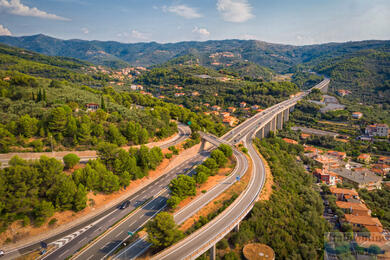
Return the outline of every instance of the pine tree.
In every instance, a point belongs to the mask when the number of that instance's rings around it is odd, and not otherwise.
[[[43,89],[42,100],[46,102],[47,102],[46,92],[45,89]]]
[[[37,101],[39,102],[42,101],[42,92],[40,88],[38,91],[37,97]]]
[[[101,96],[101,109],[103,110],[107,109],[106,108],[103,96]]]

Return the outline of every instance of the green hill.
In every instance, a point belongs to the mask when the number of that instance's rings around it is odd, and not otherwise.
[[[368,103],[387,104],[388,108],[390,104],[390,52],[379,51],[375,50],[367,50],[345,55],[340,57],[327,60],[313,68],[320,73],[327,75],[331,78],[331,90],[335,91],[339,89],[344,89],[349,90],[353,93],[349,96],[357,99],[361,102]]]

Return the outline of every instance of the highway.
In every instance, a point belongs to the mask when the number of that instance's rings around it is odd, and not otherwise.
[[[228,188],[236,181],[236,177],[247,171],[248,167],[248,161],[244,154],[240,152],[233,146],[233,154],[236,159],[236,165],[232,173],[226,178],[204,194],[196,199],[176,213],[175,212],[174,219],[177,224],[180,224],[192,216],[200,209],[206,205]],[[146,249],[150,247],[150,244],[146,241],[146,237],[142,237],[136,241],[130,246],[115,256],[115,259],[132,259],[143,253]],[[203,139],[211,143],[216,147],[223,143],[229,144],[228,143],[214,136],[202,133],[200,133]]]
[[[243,140],[244,146],[248,148],[248,153],[252,160],[253,164],[253,169],[250,181],[246,190],[223,212],[207,224],[195,232],[179,242],[156,255],[152,258],[160,260],[164,259],[168,260],[185,259],[194,259],[202,254],[214,245],[235,227],[248,213],[252,208],[260,193],[264,185],[265,179],[265,171],[264,164],[253,146],[252,141],[255,137],[256,132],[263,127],[275,117],[279,113],[289,108],[310,92],[308,91],[303,95],[284,101],[269,108],[257,114],[223,136],[222,140],[232,140],[232,143],[236,143],[240,140]],[[313,88],[321,87],[327,84],[330,80],[326,79]]]
[[[148,201],[149,203],[145,205],[142,209],[134,214],[133,220],[139,218],[143,214],[148,220],[158,206],[156,205],[165,205],[165,200],[163,201],[164,194],[150,202],[148,200],[168,185],[171,179],[180,174],[186,173],[193,166],[201,163],[204,159],[208,157],[209,152],[205,151],[192,158],[185,163],[173,169],[153,182],[134,194],[123,200],[131,200],[131,206],[124,210],[119,210],[117,205],[108,209],[84,222],[72,227],[67,230],[51,236],[44,239],[44,242],[50,245],[55,243],[59,248],[52,253],[45,256],[41,259],[64,259],[76,252],[79,248],[106,230],[112,225],[135,209],[135,207],[139,206]],[[40,240],[13,250],[7,251],[3,259],[13,259],[19,256],[38,249],[41,247]],[[179,143],[186,139],[190,135],[191,131],[189,127],[180,123],[178,128],[179,132],[177,136],[162,143],[160,147],[168,147]],[[133,225],[126,229],[136,227],[141,221],[134,221]],[[106,247],[107,251],[110,246]],[[130,221],[125,223],[131,223]]]

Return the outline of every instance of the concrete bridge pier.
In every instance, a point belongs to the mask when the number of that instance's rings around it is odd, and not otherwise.
[[[234,231],[237,232],[238,232],[240,227],[240,223],[239,223],[235,226]]]
[[[201,143],[200,149],[198,150],[203,151],[204,151],[208,149],[213,145],[207,141],[206,140],[202,138]]]
[[[289,109],[287,109],[282,112],[283,114],[283,118],[284,122],[287,122],[289,119]]]
[[[271,125],[271,131],[275,133],[276,131],[276,120],[277,120],[275,116],[271,121],[270,123]]]
[[[271,122],[270,122],[266,124],[263,129],[263,137],[267,137],[269,134],[271,130]]]
[[[216,244],[214,244],[210,249],[210,260],[216,260]]]
[[[283,128],[283,112],[282,112],[278,114],[277,114],[276,118],[277,124],[277,129],[280,130]]]

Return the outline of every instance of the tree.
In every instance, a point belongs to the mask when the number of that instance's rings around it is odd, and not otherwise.
[[[73,180],[70,176],[66,176],[63,172],[55,177],[55,181],[54,183],[47,192],[47,195],[49,199],[53,202],[56,208],[63,210],[72,209],[76,191],[77,191],[77,188]]]
[[[149,135],[146,129],[142,128],[139,133],[138,138],[139,136],[138,143],[140,144],[144,144],[148,142],[149,136]]]
[[[215,160],[219,167],[223,167],[227,162],[227,159],[223,152],[220,150],[216,150],[212,151],[210,156]]]
[[[228,158],[232,156],[233,152],[232,148],[228,145],[226,144],[222,144],[217,148],[220,150],[224,153],[227,158],[228,156]]]
[[[26,137],[31,137],[33,136],[37,133],[38,129],[38,121],[36,118],[32,118],[27,114],[22,116],[21,116],[18,121],[18,132]]]
[[[66,168],[70,169],[71,168],[72,168],[79,163],[80,159],[76,154],[71,153],[66,155],[63,158],[64,163]]]
[[[88,193],[87,188],[86,188],[80,183],[77,188],[77,191],[74,197],[73,210],[78,211],[82,210],[83,209],[87,206],[87,199],[88,201],[87,195]]]
[[[188,196],[192,196],[196,194],[196,184],[195,180],[191,177],[187,175],[179,175],[177,178],[173,179],[169,185],[169,187],[173,196],[177,196],[182,199],[183,199]]]
[[[64,108],[62,107],[59,107],[52,109],[50,112],[48,123],[49,129],[52,132],[64,132],[67,122],[67,114]]]
[[[114,164],[118,150],[118,146],[115,144],[105,142],[101,142],[100,144],[99,142],[97,149],[97,153],[102,162],[111,170],[115,169],[114,168]]]
[[[34,211],[35,223],[37,226],[41,226],[46,220],[46,219],[50,217],[54,214],[54,210],[55,211],[53,206],[52,203],[45,200],[41,200],[35,208]]]
[[[101,108],[104,112],[106,109],[104,98],[102,94],[101,99]]]
[[[54,79],[50,82],[49,87],[50,88],[60,88],[62,85],[60,81]]]
[[[180,240],[183,234],[177,227],[175,223],[172,215],[166,212],[162,212],[157,214],[155,218],[147,223],[146,227],[148,234],[148,240],[153,246],[153,247],[161,249],[169,246]]]
[[[85,123],[81,123],[80,127],[78,131],[78,139],[81,144],[89,144],[91,137],[91,130],[89,124]]]
[[[108,132],[108,140],[112,143],[116,144],[116,145],[120,146],[126,143],[126,139],[120,132],[116,126],[117,125],[111,124],[110,124]]]
[[[211,158],[207,158],[203,163],[203,165],[207,167],[209,170],[210,168],[210,174],[215,174],[216,170],[218,169],[218,165],[216,161],[214,160],[216,159]]]
[[[204,172],[201,171],[199,172],[195,175],[195,179],[197,184],[202,184],[206,182],[208,178],[208,174]]]
[[[175,209],[180,202],[181,202],[181,198],[177,196],[172,196],[167,200],[167,204],[169,208],[174,209]]]

